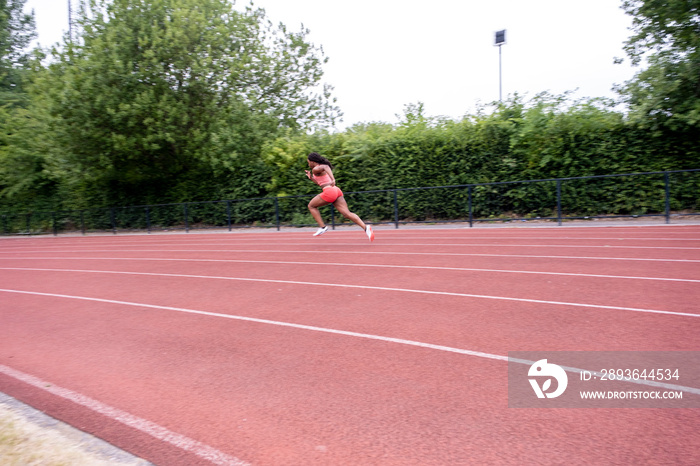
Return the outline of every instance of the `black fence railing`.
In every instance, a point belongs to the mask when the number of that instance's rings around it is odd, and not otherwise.
[[[418,223],[468,223],[470,227],[479,222],[528,221],[535,220],[555,222],[559,225],[568,220],[634,217],[658,217],[670,224],[672,217],[700,215],[700,169],[549,179],[351,192],[345,193],[350,209],[372,224],[390,224],[398,228],[401,224]],[[314,195],[291,196],[88,209],[83,210],[0,214],[0,235],[60,234],[70,232],[92,233],[101,232],[183,230],[187,232],[204,228],[235,229],[256,227],[270,228],[315,226],[306,204]],[[326,214],[333,228],[349,222],[331,208]]]

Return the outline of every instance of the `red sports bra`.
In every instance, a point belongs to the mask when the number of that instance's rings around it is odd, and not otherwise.
[[[315,182],[320,186],[331,183],[331,179],[328,173],[324,172],[321,176],[314,175],[314,182]]]

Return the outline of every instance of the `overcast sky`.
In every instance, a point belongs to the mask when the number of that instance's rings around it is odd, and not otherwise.
[[[638,69],[631,67],[622,48],[633,19],[621,10],[621,0],[498,0],[486,2],[482,0],[255,0],[255,6],[264,8],[273,23],[283,22],[293,31],[298,31],[302,24],[311,31],[309,40],[322,47],[330,60],[325,67],[324,81],[333,86],[344,117],[339,129],[361,122],[380,121],[395,123],[407,104],[423,102],[427,116],[444,116],[457,119],[473,112],[479,103],[485,104],[499,99],[499,48],[494,45],[494,32],[505,29],[507,43],[501,47],[502,91],[504,99],[515,92],[531,97],[544,90],[556,94],[575,90],[574,97],[615,97],[612,86],[630,80]],[[68,28],[68,0],[28,0],[26,6],[35,10],[40,45],[48,46],[60,41]],[[622,65],[613,64],[614,57],[626,58]],[[248,1],[238,1],[241,9]]]

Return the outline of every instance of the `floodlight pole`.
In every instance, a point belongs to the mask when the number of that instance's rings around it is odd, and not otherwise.
[[[499,52],[499,102],[502,101],[502,54],[501,52],[502,44],[498,44]]]
[[[72,11],[71,0],[68,0],[68,18],[69,34],[70,42],[72,42]]]
[[[501,48],[505,41],[505,36],[506,30],[502,30],[495,33],[495,45],[497,45],[499,49],[499,102],[502,101],[502,55]]]

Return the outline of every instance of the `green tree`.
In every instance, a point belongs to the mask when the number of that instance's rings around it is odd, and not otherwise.
[[[9,104],[17,105],[26,103],[22,86],[22,77],[27,67],[30,56],[27,50],[31,42],[36,36],[34,12],[24,13],[24,6],[27,0],[0,0],[0,105]]]
[[[255,165],[262,143],[286,127],[296,131],[331,123],[338,113],[330,100],[329,89],[313,94],[322,76],[323,52],[306,41],[307,30],[291,34],[281,25],[276,29],[266,20],[264,11],[250,7],[238,12],[228,0],[89,0],[82,4],[73,41],[54,51],[53,62],[35,79],[35,97],[46,102],[52,120],[50,125],[63,152],[60,158],[67,182],[76,197],[102,203],[162,202],[168,200],[211,199],[216,183],[228,185],[226,193],[239,197],[254,196],[264,189],[265,173]],[[102,197],[94,200],[95,186]]]
[[[11,199],[15,206],[27,208],[36,206],[44,200],[47,184],[42,164],[32,148],[33,124],[36,122],[25,108],[30,104],[25,89],[31,59],[28,50],[31,41],[36,37],[34,13],[24,13],[25,0],[0,0],[0,206]]]
[[[626,43],[626,52],[634,64],[639,65],[646,58],[649,66],[620,89],[633,113],[649,120],[655,125],[677,130],[689,125],[697,130],[700,125],[700,0],[624,0],[623,5],[624,11],[633,17],[633,34]]]
[[[45,136],[48,130],[44,125],[44,120],[36,117],[35,111],[30,104],[30,108],[0,108],[0,168],[0,207],[10,206],[12,211],[27,210],[47,210],[61,207],[54,195],[57,185],[57,178],[49,165],[47,154],[51,153],[53,145]]]

